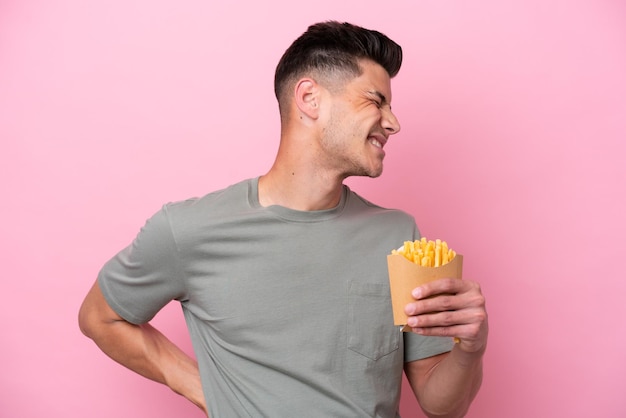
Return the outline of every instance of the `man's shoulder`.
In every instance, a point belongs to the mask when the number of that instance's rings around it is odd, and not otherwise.
[[[410,239],[418,234],[416,222],[414,216],[400,209],[386,207],[376,204],[356,193],[350,191],[349,202],[346,209],[346,219],[350,220],[349,225],[356,225],[376,237],[384,236],[389,237],[398,242]]]
[[[348,200],[353,210],[367,212],[373,215],[377,214],[387,216],[392,216],[401,219],[406,219],[407,221],[414,222],[414,217],[403,210],[399,209],[382,206],[367,199],[358,193],[346,187],[349,196]]]
[[[164,209],[170,216],[188,216],[196,213],[206,213],[206,209],[217,208],[224,206],[230,206],[234,204],[239,204],[247,202],[247,198],[251,179],[247,179],[217,190],[212,191],[198,197],[192,197],[182,200],[169,202],[164,205]]]

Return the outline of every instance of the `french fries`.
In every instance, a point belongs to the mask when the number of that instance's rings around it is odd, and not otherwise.
[[[401,255],[410,261],[422,267],[440,267],[452,261],[456,255],[455,251],[449,248],[447,243],[438,239],[433,241],[423,237],[419,240],[411,241],[405,241],[403,247],[396,250],[392,250],[391,255]],[[456,344],[460,343],[459,337],[453,337]],[[405,324],[403,331],[408,328]]]
[[[423,267],[438,267],[448,263],[455,257],[456,252],[448,247],[448,243],[437,238],[435,241],[429,240],[423,236],[420,240],[412,241],[405,241],[404,246],[396,250],[392,250],[392,255],[400,254],[410,261]]]

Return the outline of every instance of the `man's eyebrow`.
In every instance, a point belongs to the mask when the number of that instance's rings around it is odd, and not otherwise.
[[[380,92],[376,90],[371,90],[367,92],[370,94],[376,96],[380,99],[382,104],[384,104],[388,103],[387,98]]]

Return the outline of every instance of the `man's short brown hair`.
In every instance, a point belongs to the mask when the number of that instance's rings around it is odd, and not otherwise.
[[[385,35],[377,31],[367,29],[348,23],[342,23],[334,21],[329,21],[311,25],[306,32],[293,42],[283,55],[276,68],[274,84],[275,94],[280,105],[286,99],[285,94],[293,83],[303,76],[311,74],[330,75],[334,73],[342,73],[357,77],[363,73],[358,60],[365,59],[372,60],[380,65],[386,70],[390,77],[394,77],[399,71],[402,61],[402,50],[400,46]]]

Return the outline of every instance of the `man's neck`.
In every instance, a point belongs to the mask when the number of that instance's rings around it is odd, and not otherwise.
[[[279,148],[273,165],[266,175],[260,177],[258,186],[259,202],[264,207],[277,205],[296,210],[309,211],[330,209],[335,207],[339,204],[341,197],[344,175],[328,164],[327,157],[320,148],[320,139],[322,128],[316,125],[317,119],[300,113],[295,106],[291,110],[292,115],[301,114],[300,119],[293,116],[291,121],[283,121],[281,128],[281,138]]]
[[[265,207],[273,205],[277,205],[296,210],[307,211],[330,209],[337,206],[341,198],[342,188],[342,180],[337,178],[333,179],[318,172],[313,172],[305,167],[282,167],[275,164],[270,171],[259,179],[258,192],[259,203]]]

